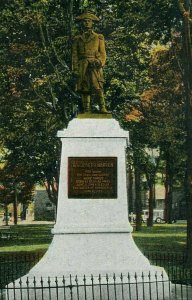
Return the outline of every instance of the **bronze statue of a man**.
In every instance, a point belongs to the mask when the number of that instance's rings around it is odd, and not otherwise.
[[[104,82],[102,69],[105,64],[106,59],[105,44],[103,35],[95,33],[92,29],[93,21],[100,21],[93,13],[87,12],[82,14],[75,19],[81,21],[83,30],[82,34],[75,36],[74,39],[72,49],[72,65],[73,73],[77,80],[76,85],[76,91],[80,93],[82,98],[82,104],[84,112],[91,112],[91,101],[92,97],[94,97],[99,106],[100,112],[103,113],[107,113],[107,108],[106,110],[103,89],[103,82]]]

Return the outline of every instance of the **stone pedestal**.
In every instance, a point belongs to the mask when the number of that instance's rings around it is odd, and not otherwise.
[[[162,268],[151,266],[148,260],[140,251],[135,244],[131,235],[132,229],[128,219],[126,167],[125,149],[128,143],[128,132],[124,131],[114,119],[73,119],[66,130],[57,132],[62,142],[62,148],[59,189],[58,208],[56,225],[53,230],[54,238],[46,254],[35,267],[32,268],[27,276],[32,279],[35,275],[36,278],[47,277],[62,277],[64,275],[68,278],[78,276],[81,280],[85,274],[88,278],[91,274],[95,277],[108,275],[112,280],[114,272],[118,277],[129,273],[134,283],[135,277],[135,271],[140,277],[142,273],[142,281],[148,280],[149,271],[152,277],[162,279],[162,274],[165,281],[168,279],[166,274]],[[166,299],[167,288],[165,285],[162,297],[162,287],[158,293],[158,299]],[[145,296],[145,300],[148,299],[149,290]],[[151,293],[155,293],[154,288]],[[138,299],[134,297],[130,299]],[[109,197],[107,194],[109,190]]]
[[[53,241],[48,251],[44,257],[29,273],[35,275],[49,274],[54,275],[67,275],[102,274],[110,273],[111,274],[131,271],[134,272],[149,269],[150,267],[149,261],[144,257],[135,244],[131,236],[132,228],[128,220],[126,168],[125,150],[128,144],[128,133],[120,128],[118,122],[113,119],[73,119],[66,130],[59,131],[57,135],[61,138],[62,144],[61,164],[59,190],[58,211],[56,224],[53,230],[54,236]],[[78,198],[68,198],[68,192],[70,183],[69,172],[69,158],[82,158],[84,163],[89,163],[89,158],[101,158],[101,163],[105,162],[105,158],[116,158],[117,162],[117,176],[116,180],[117,190],[117,196],[113,199],[107,198],[93,199],[86,197],[86,199]],[[85,182],[83,182],[83,192],[86,192]],[[98,171],[98,168],[92,167],[93,171]]]

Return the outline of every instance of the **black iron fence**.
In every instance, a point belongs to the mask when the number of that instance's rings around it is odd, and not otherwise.
[[[0,299],[3,300],[77,300],[153,300],[192,300],[192,284],[174,284],[166,278],[164,274],[131,274],[124,274],[109,276],[110,275],[102,276],[84,276],[79,278],[76,276],[48,278],[33,278],[23,277],[9,284],[0,290]]]
[[[28,253],[24,252],[21,252],[12,254],[4,253],[0,253],[0,287],[4,286],[6,283],[14,280],[28,273],[31,268],[39,261],[44,254],[44,252],[30,252]]]
[[[187,266],[187,258],[185,253],[171,253],[151,252],[147,252],[143,254],[150,260],[151,264],[165,268],[166,271],[171,279],[175,278],[175,277],[178,273],[178,275],[180,278],[182,274],[190,273],[186,266]]]
[[[179,254],[145,253],[153,265],[163,266],[168,274],[169,278],[167,278],[165,273],[119,274],[95,275],[80,277],[74,276],[49,278],[28,278],[24,276],[39,261],[43,254],[42,251],[38,253],[21,253],[12,255],[0,254],[0,300],[64,300],[128,300],[192,300],[192,270],[186,268],[186,258],[184,254]]]

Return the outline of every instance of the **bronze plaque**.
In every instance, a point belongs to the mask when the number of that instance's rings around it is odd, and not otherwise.
[[[104,199],[117,198],[117,157],[68,157],[68,198],[100,199]]]

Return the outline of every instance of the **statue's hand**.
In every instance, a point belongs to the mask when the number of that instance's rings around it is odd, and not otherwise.
[[[103,65],[101,65],[101,61],[98,59],[92,59],[88,61],[90,62],[88,63],[92,66],[91,67],[95,68],[99,68]]]
[[[189,17],[190,16],[190,12],[188,11],[184,11],[183,16],[185,17]]]
[[[101,67],[102,65],[100,60],[99,59],[95,59],[95,63],[96,67]]]

